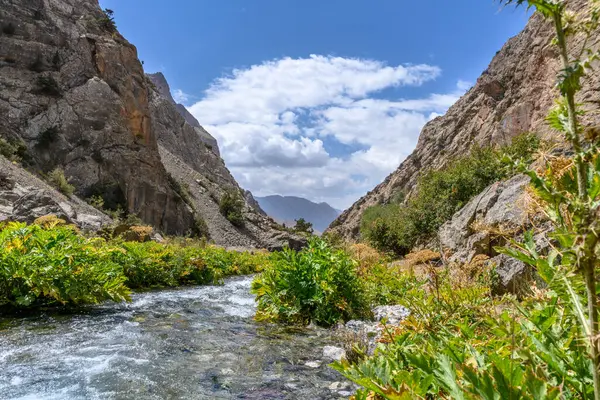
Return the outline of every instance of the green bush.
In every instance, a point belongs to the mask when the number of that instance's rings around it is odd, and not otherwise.
[[[62,96],[62,92],[57,81],[51,76],[39,76],[36,81],[38,92],[49,96],[58,97]]]
[[[20,308],[58,304],[72,304],[97,303],[106,300],[121,301],[129,299],[129,290],[125,284],[126,278],[120,265],[114,262],[111,249],[97,245],[96,240],[83,238],[70,226],[55,226],[47,230],[37,225],[27,225],[20,223],[11,223],[0,229],[0,308],[7,307]]]
[[[71,196],[74,192],[75,189],[73,185],[70,184],[64,174],[64,171],[60,168],[56,168],[48,174],[48,182],[52,185],[56,187],[59,191],[67,196]]]
[[[497,149],[474,147],[469,155],[455,159],[441,169],[427,171],[419,177],[414,195],[404,202],[373,206],[366,210],[361,221],[361,236],[379,250],[393,252],[400,255],[406,254],[421,240],[431,237],[436,231],[471,199],[492,183],[515,174],[514,163],[507,163],[503,160],[507,158],[531,163],[532,154],[539,148],[539,140],[534,134],[525,134],[515,137],[510,144]],[[399,194],[394,198],[403,200],[403,196]]]
[[[295,220],[295,224],[294,228],[293,228],[295,232],[304,234],[308,234],[310,235],[314,233],[313,224],[307,221],[303,218],[298,218],[300,219]]]
[[[219,283],[225,276],[259,273],[269,262],[267,254],[234,252],[211,246],[189,239],[164,244],[152,242],[125,242],[119,239],[109,241],[99,238],[85,238],[72,226],[65,226],[63,221],[53,218],[41,218],[39,224],[29,225],[18,223],[10,223],[0,227],[0,309],[10,308],[15,309],[62,304],[71,305],[100,302],[106,300],[121,301],[129,299],[130,289],[140,289],[154,287],[170,287],[189,284],[206,284]]]
[[[295,324],[307,324],[313,322],[319,325],[330,326],[338,322],[368,316],[370,312],[367,296],[357,273],[357,264],[342,250],[332,250],[324,241],[313,237],[309,242],[309,247],[299,252],[288,249],[272,255],[271,262],[262,274],[255,278],[252,285],[252,292],[257,295],[258,308],[256,316],[257,320],[270,320]]]
[[[243,212],[244,202],[241,196],[237,192],[233,191],[227,191],[221,198],[219,204],[219,209],[221,214],[229,221],[235,226],[242,226],[244,222]]]

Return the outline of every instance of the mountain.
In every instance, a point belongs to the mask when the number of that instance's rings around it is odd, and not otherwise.
[[[448,161],[467,152],[475,145],[486,146],[508,142],[513,137],[524,132],[534,132],[549,140],[557,139],[546,123],[545,118],[557,94],[555,87],[557,72],[561,69],[557,49],[551,42],[554,34],[553,25],[536,14],[532,17],[523,31],[518,35],[510,39],[496,55],[489,66],[478,79],[476,84],[448,110],[445,115],[432,120],[422,130],[415,150],[401,165],[380,184],[345,211],[330,226],[329,231],[334,232],[349,240],[357,240],[360,236],[360,221],[365,210],[374,205],[388,203],[393,196],[400,192],[409,195],[419,175],[422,170],[443,168]],[[585,82],[579,101],[597,107],[600,74],[597,69]],[[573,54],[579,54],[582,44],[581,37],[573,37],[570,44]],[[600,34],[593,35],[588,45],[597,50],[600,46]],[[571,0],[568,5],[574,9],[581,8],[587,3],[582,0]]]
[[[146,75],[138,58],[136,48],[120,35],[109,15],[102,11],[97,0],[36,0],[24,1],[0,0],[0,135],[3,155],[13,159],[17,149],[21,166],[9,170],[4,178],[10,182],[3,196],[5,200],[3,218],[10,218],[22,194],[13,188],[39,188],[38,181],[30,179],[23,167],[42,178],[59,167],[75,189],[74,199],[102,198],[106,209],[121,209],[168,234],[182,235],[202,227],[218,245],[277,248],[298,240],[257,210],[229,172],[219,154],[218,143],[183,106],[175,103],[163,74]],[[243,203],[244,224],[240,227],[232,225],[219,211],[219,202],[226,192],[238,194]],[[67,203],[51,191],[46,192],[55,204]],[[34,209],[37,203],[49,200],[38,195],[30,208]]]
[[[302,218],[313,224],[314,229],[322,233],[332,221],[339,216],[340,212],[336,210],[326,203],[316,203],[300,197],[274,195],[265,197],[255,197],[261,208],[271,217],[289,226],[293,226],[297,219]]]

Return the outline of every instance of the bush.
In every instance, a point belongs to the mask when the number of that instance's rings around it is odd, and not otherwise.
[[[55,187],[62,193],[67,196],[71,196],[74,192],[75,189],[73,185],[70,184],[64,174],[64,171],[60,168],[56,168],[48,174],[48,182]]]
[[[311,238],[307,249],[298,252],[288,249],[272,255],[270,265],[253,281],[252,291],[257,297],[258,307],[256,315],[257,320],[270,320],[295,324],[307,324],[311,322],[325,326],[331,326],[338,322],[369,316],[370,310],[365,291],[357,273],[357,264],[342,250],[334,251],[323,241],[317,238]]]
[[[78,235],[72,227],[57,225],[48,230],[37,224],[28,226],[21,223],[9,223],[0,232],[0,308],[7,307],[20,308],[58,304],[73,304],[96,303],[106,300],[121,301],[129,299],[129,290],[125,285],[125,278],[122,267],[112,260],[112,252],[109,248],[95,246],[94,241]]]
[[[219,283],[224,276],[258,273],[269,262],[266,253],[238,253],[215,247],[205,246],[201,243],[190,239],[162,244],[151,242],[125,242],[119,239],[109,241],[99,238],[86,238],[79,234],[76,228],[53,216],[37,218],[36,224],[11,223],[0,226],[0,310],[56,305],[74,305],[100,302],[106,300],[121,301],[129,299],[130,289],[196,284]]]
[[[453,160],[441,170],[428,170],[419,177],[414,195],[404,202],[373,206],[366,210],[361,221],[361,236],[378,249],[403,255],[410,251],[418,242],[430,238],[436,231],[471,199],[492,183],[516,174],[514,163],[505,163],[503,159],[519,160],[528,163],[539,146],[539,139],[533,134],[525,134],[515,137],[511,144],[495,149],[474,147],[469,155]],[[396,198],[403,199],[399,194]]]
[[[304,218],[300,218],[300,219],[295,220],[295,224],[294,229],[295,232],[304,234],[308,234],[310,235],[314,233],[313,224],[309,222],[307,222]]]
[[[108,8],[103,10],[103,15],[102,17],[97,19],[97,21],[100,27],[104,30],[110,33],[114,33],[117,29],[116,24],[114,18],[114,11]]]
[[[244,202],[241,196],[237,192],[233,191],[227,191],[221,198],[219,204],[219,209],[221,214],[230,222],[235,226],[242,226],[244,222],[243,212]]]

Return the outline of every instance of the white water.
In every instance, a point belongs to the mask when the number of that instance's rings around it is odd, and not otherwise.
[[[321,358],[322,347],[331,341],[329,331],[317,329],[293,331],[284,327],[258,324],[253,321],[254,299],[249,292],[251,277],[228,279],[224,286],[210,286],[137,294],[129,304],[107,304],[91,308],[75,315],[48,315],[19,319],[0,319],[0,399],[301,399],[338,399],[348,395],[349,384],[335,385],[336,390],[329,390],[330,384],[344,380],[324,362],[317,369],[310,366]]]

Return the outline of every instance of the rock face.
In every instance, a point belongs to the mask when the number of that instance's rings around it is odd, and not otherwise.
[[[535,14],[521,33],[508,41],[495,57],[474,86],[443,116],[430,121],[423,129],[414,152],[382,183],[358,201],[331,224],[329,229],[347,239],[358,240],[361,215],[368,207],[388,202],[392,196],[400,191],[410,193],[420,172],[429,168],[441,168],[450,159],[467,152],[475,144],[486,146],[505,142],[516,135],[529,131],[545,136],[553,135],[547,126],[544,119],[557,93],[554,88],[557,73],[560,69],[557,50],[551,43],[554,27]],[[579,100],[590,107],[598,108],[598,89],[600,85],[600,73],[597,68],[593,75],[586,80]],[[589,45],[595,49],[600,48],[600,33],[593,35]],[[580,52],[581,38],[575,37],[571,42],[573,52]],[[583,0],[571,0],[569,6],[576,9],[587,3]]]
[[[0,155],[0,221],[10,220],[31,223],[37,218],[50,214],[54,214],[58,217],[78,226],[82,230],[95,232],[103,226],[112,223],[111,219],[75,196],[67,197],[60,193],[38,178],[11,163]]]
[[[494,266],[498,279],[493,288],[497,294],[512,293],[519,294],[528,288],[534,275],[533,270],[522,262],[496,252],[494,247],[507,245],[507,238],[522,239],[523,232],[534,227],[537,233],[534,238],[541,253],[549,249],[548,233],[551,227],[537,216],[528,214],[528,195],[526,190],[530,179],[522,174],[503,182],[495,183],[487,188],[453,216],[454,217],[440,228],[438,238],[440,247],[452,254],[449,261],[460,265],[472,262],[475,256],[482,255],[489,257],[487,262]]]
[[[107,21],[96,0],[36,0],[22,1],[0,0],[0,22],[13,29],[3,29],[0,38],[0,116],[0,135],[10,141],[22,142],[26,145],[31,167],[43,173],[58,167],[63,169],[76,188],[76,193],[84,197],[101,195],[109,207],[118,206],[169,233],[178,234],[190,230],[193,219],[191,211],[170,186],[158,149],[155,124],[150,113],[150,91],[135,47],[126,41]]]

